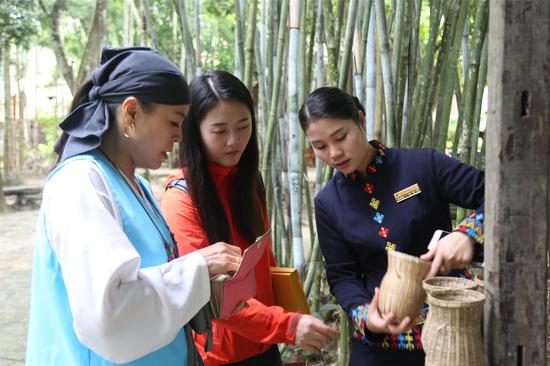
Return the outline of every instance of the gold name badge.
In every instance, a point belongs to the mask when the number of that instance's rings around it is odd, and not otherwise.
[[[394,194],[395,199],[397,203],[398,203],[420,193],[421,193],[421,191],[417,183],[414,184],[402,190],[395,193]]]

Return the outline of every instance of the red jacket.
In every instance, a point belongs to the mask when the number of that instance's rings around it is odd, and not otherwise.
[[[206,335],[194,334],[194,340],[206,366],[222,365],[228,363],[240,361],[264,352],[274,343],[294,343],[298,321],[300,320],[301,314],[289,312],[274,304],[270,272],[270,266],[277,266],[270,246],[255,268],[257,287],[257,295],[247,302],[249,306],[223,320],[213,321],[213,350],[205,354],[204,347]],[[180,255],[184,255],[195,250],[208,246],[209,242],[201,224],[199,215],[195,208],[190,195],[178,189],[171,188],[167,190],[161,202],[161,208],[175,237]],[[237,245],[243,250],[248,247],[249,242],[240,235],[232,218],[230,209],[229,192],[235,167],[225,167],[210,162],[209,166],[228,221],[230,232],[230,244]],[[171,176],[167,179],[166,184],[172,180],[184,177],[181,169],[177,174]]]

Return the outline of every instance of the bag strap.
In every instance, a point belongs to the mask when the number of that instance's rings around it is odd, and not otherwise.
[[[167,186],[166,189],[167,190],[170,188],[175,188],[180,190],[186,193],[189,193],[189,191],[187,183],[185,179],[186,178],[179,178],[170,181]]]

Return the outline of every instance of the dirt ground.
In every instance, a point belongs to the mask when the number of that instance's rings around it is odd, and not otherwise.
[[[38,210],[28,210],[24,211],[14,212],[0,215],[0,343],[0,366],[15,366],[24,365],[29,301],[31,277],[32,255]]]

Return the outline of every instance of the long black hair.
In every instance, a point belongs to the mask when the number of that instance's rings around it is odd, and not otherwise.
[[[334,87],[320,87],[309,94],[309,95],[299,111],[299,120],[302,128],[305,132],[311,123],[318,119],[326,117],[346,119],[350,119],[359,125],[360,121],[359,112],[365,113],[364,108],[357,98],[338,88]]]
[[[195,78],[190,85],[191,97],[191,106],[187,119],[182,125],[182,139],[180,143],[180,160],[182,165],[187,171],[185,178],[187,182],[191,196],[197,208],[202,225],[210,243],[221,241],[229,241],[229,225],[218,193],[208,166],[208,160],[201,144],[200,125],[207,113],[215,107],[220,101],[236,101],[244,104],[249,110],[251,117],[251,137],[238,163],[230,194],[230,201],[231,213],[238,230],[245,239],[252,242],[265,231],[264,213],[265,205],[265,192],[259,171],[259,154],[256,122],[252,97],[244,84],[236,76],[224,71],[214,71]]]

